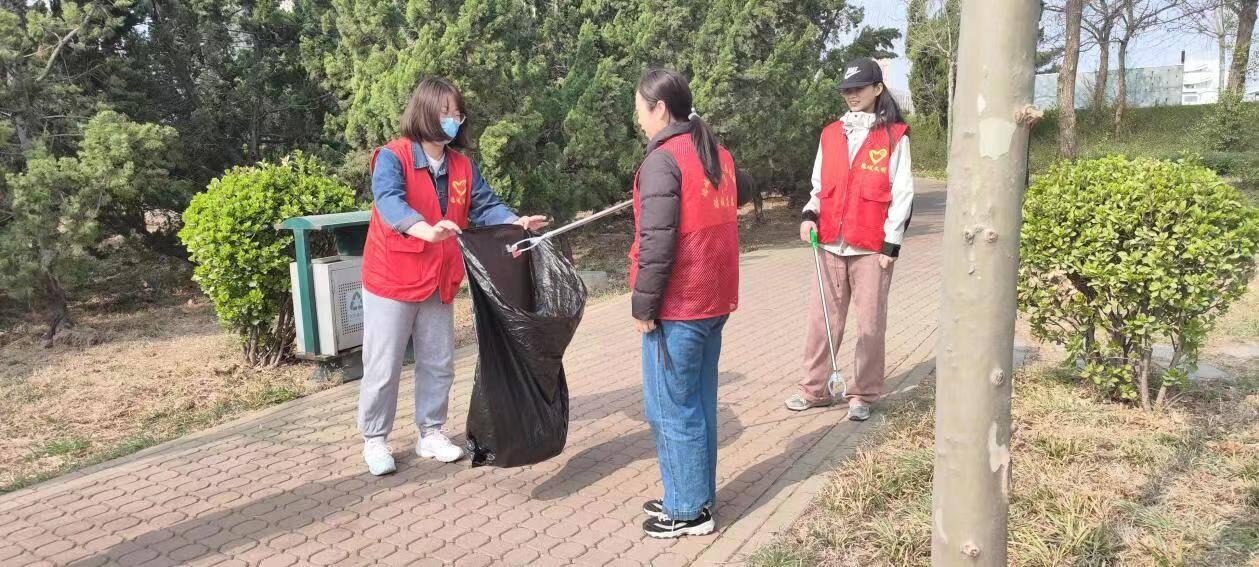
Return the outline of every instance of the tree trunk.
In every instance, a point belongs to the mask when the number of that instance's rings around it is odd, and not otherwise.
[[[251,120],[250,128],[249,149],[249,160],[252,162],[260,160],[259,141],[258,120],[256,112]]]
[[[45,273],[43,277],[47,304],[47,322],[48,328],[43,338],[43,346],[47,348],[52,346],[52,342],[57,333],[62,326],[69,327],[74,325],[69,315],[67,294],[57,278],[52,273]]]
[[[1076,159],[1078,152],[1076,133],[1075,92],[1080,51],[1080,41],[1083,0],[1067,0],[1066,15],[1066,40],[1063,61],[1058,77],[1059,141],[1059,154],[1064,159]]]
[[[1083,331],[1084,339],[1084,363],[1087,364],[1095,362],[1099,360],[1096,333],[1096,328],[1091,325]]]
[[[1154,402],[1154,407],[1162,408],[1166,401],[1166,396],[1168,389],[1167,378],[1166,373],[1161,379],[1160,387]],[[1166,372],[1170,373],[1178,367],[1183,354],[1183,350],[1181,346],[1176,346]]]
[[[1110,62],[1110,40],[1112,24],[1105,24],[1102,30],[1101,38],[1099,36],[1099,62],[1097,76],[1095,81],[1092,105],[1093,109],[1097,110],[1105,108],[1107,103],[1106,89],[1108,85]]]
[[[963,8],[952,150],[950,154],[944,254],[937,374],[932,564],[937,567],[1006,566],[1007,560],[1011,417],[1010,413],[1021,202],[1026,186],[1029,127],[1015,119],[1033,100],[1035,60],[1040,4],[1037,0],[969,0]]]
[[[1244,95],[1251,46],[1257,19],[1259,15],[1259,0],[1240,0],[1239,7],[1239,16],[1236,40],[1231,68],[1228,78],[1227,89],[1230,93]]]
[[[15,114],[13,120],[14,126],[19,142],[19,147],[24,154],[33,148],[33,141],[25,121],[20,114]]]
[[[258,367],[258,361],[257,353],[258,343],[258,332],[256,328],[249,328],[244,339],[243,349],[243,353],[246,364],[252,367]]]
[[[1227,83],[1226,54],[1227,47],[1226,44],[1227,38],[1222,36],[1218,38],[1218,63],[1217,70],[1218,76],[1216,89],[1217,97],[1222,94]]]
[[[1216,88],[1217,100],[1223,92],[1227,83],[1227,64],[1228,36],[1227,13],[1228,7],[1222,5],[1216,9],[1214,13],[1215,19],[1217,46],[1218,46],[1218,65],[1217,69],[1218,77]]]
[[[33,148],[34,142],[32,129],[28,123],[28,118],[26,111],[30,105],[25,104],[12,113],[11,119],[19,144],[20,151],[24,154]],[[16,75],[5,73],[3,84],[9,92],[14,93],[19,101],[26,101],[26,94],[19,92],[20,83]]]
[[[277,367],[289,358],[290,348],[295,338],[295,329],[293,317],[292,303],[291,298],[282,304],[281,311],[276,320],[268,339],[270,349],[266,366]]]
[[[1138,371],[1138,383],[1140,400],[1143,411],[1151,411],[1151,403],[1149,381],[1151,373],[1152,359],[1152,351],[1147,348],[1139,352]]]
[[[1117,86],[1114,119],[1114,131],[1118,134],[1123,123],[1127,108],[1126,89],[1127,83],[1126,70],[1127,72],[1126,59],[1130,37],[1119,40],[1118,61]]]
[[[946,101],[947,117],[946,142],[946,152],[949,152],[952,144],[952,135],[954,128],[955,118],[953,114],[953,102],[955,95],[955,82],[957,62],[955,57],[951,57],[946,60],[949,66],[947,92],[948,100]]]

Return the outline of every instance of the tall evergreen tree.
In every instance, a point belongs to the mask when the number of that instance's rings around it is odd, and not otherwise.
[[[631,0],[565,2],[545,1],[473,0],[450,6],[414,0],[403,3],[374,0],[330,0],[321,20],[321,33],[306,40],[306,64],[340,100],[341,113],[331,123],[353,149],[363,151],[394,136],[398,115],[413,86],[426,74],[446,75],[462,88],[471,108],[471,125],[484,171],[501,194],[515,205],[564,217],[579,209],[595,207],[625,198],[643,144],[633,120],[633,85],[646,66],[669,66],[691,77],[697,110],[714,126],[739,160],[772,184],[790,189],[806,187],[812,152],[797,149],[814,146],[822,123],[843,109],[833,80],[844,57],[862,51],[888,56],[895,30],[864,28],[851,49],[833,49],[843,35],[856,31],[863,12],[845,1]]]

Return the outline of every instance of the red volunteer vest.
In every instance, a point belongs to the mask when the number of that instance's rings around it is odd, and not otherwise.
[[[733,159],[724,147],[718,147],[723,176],[719,187],[714,187],[708,179],[689,135],[678,135],[660,145],[655,151],[665,151],[673,156],[681,171],[681,194],[679,231],[674,264],[660,309],[660,320],[695,320],[727,315],[735,311],[738,305],[738,264],[739,258],[736,177]],[[633,205],[635,216],[635,239],[630,252],[630,284],[632,288],[637,278],[641,205],[637,174],[633,190]]]
[[[881,250],[885,237],[884,228],[891,199],[891,183],[888,167],[892,151],[901,138],[908,133],[908,125],[897,123],[889,128],[878,126],[872,128],[850,165],[848,141],[842,122],[838,121],[826,126],[821,135],[822,161],[819,222],[819,240],[824,243],[835,243],[841,238],[850,245],[873,251]]]
[[[415,237],[399,233],[383,220],[374,206],[363,254],[362,279],[364,288],[372,294],[399,301],[420,302],[429,299],[436,290],[443,303],[452,303],[465,274],[462,255],[454,237],[435,243],[430,243]],[[434,183],[427,170],[414,168],[411,140],[397,139],[383,146],[393,152],[401,162],[408,205],[423,216],[431,225],[443,219],[452,221],[462,228],[467,228],[472,176],[471,162],[468,158],[448,148],[446,154],[448,177],[448,199],[446,215],[442,214]],[[372,157],[372,169],[381,148],[377,148]]]

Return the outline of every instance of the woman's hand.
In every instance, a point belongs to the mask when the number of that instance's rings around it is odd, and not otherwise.
[[[817,226],[815,222],[806,220],[801,223],[800,228],[800,239],[806,243],[811,243],[811,233],[817,230]]]
[[[514,223],[530,231],[536,231],[549,225],[546,217],[541,215],[537,215],[533,216],[529,216],[521,217]]]
[[[635,319],[635,328],[639,333],[644,334],[650,333],[656,329],[656,323],[652,320],[641,320]]]
[[[879,263],[882,269],[886,270],[895,262],[895,258],[883,254],[879,254]]]
[[[442,220],[436,225],[437,227],[445,230],[448,234],[450,236],[458,235],[462,233],[462,229],[457,224],[450,220]]]
[[[459,232],[458,226],[452,222],[444,219],[435,226],[423,221],[413,224],[405,233],[411,236],[432,243],[440,242]],[[450,227],[454,227],[454,232],[451,231]]]

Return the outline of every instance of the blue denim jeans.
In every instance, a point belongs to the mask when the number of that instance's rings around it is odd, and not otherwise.
[[[696,518],[705,507],[715,507],[716,498],[717,419],[716,412],[718,367],[723,329],[728,317],[720,317],[691,321],[665,321],[654,331],[643,336],[642,356],[645,412],[655,440],[664,488],[664,511],[671,519],[688,520]]]

